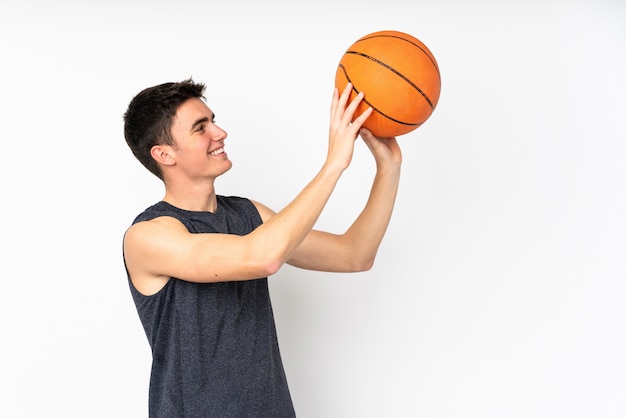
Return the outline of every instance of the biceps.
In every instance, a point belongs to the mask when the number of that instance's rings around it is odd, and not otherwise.
[[[261,203],[256,201],[252,201],[252,202],[256,208],[260,215],[263,223],[267,222],[270,219],[277,213],[274,211]]]
[[[263,267],[255,257],[251,256],[247,250],[249,246],[244,243],[244,237],[227,234],[191,234],[181,229],[172,228],[171,225],[147,224],[127,233],[125,241],[125,253],[126,261],[130,271],[136,276],[150,278],[171,277],[194,282],[203,282],[241,280],[263,277]]]

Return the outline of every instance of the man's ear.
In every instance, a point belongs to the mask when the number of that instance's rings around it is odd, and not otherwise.
[[[166,145],[156,145],[151,148],[151,156],[160,164],[169,166],[175,163],[173,150],[170,146]]]

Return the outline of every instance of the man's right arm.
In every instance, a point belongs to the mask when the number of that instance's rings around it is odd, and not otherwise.
[[[352,85],[348,85],[341,95],[335,90],[331,108],[328,154],[323,166],[311,182],[282,210],[248,235],[242,236],[227,234],[192,234],[177,220],[166,216],[135,224],[127,231],[124,240],[124,251],[126,264],[134,284],[142,293],[150,294],[159,289],[172,277],[195,282],[211,282],[255,279],[273,274],[288,260],[314,226],[343,172],[351,162],[355,140],[362,124],[372,112],[370,108],[352,122],[355,110],[364,96],[358,95],[348,106],[347,102]]]

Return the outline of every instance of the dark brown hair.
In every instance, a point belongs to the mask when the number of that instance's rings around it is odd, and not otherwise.
[[[188,100],[194,98],[204,98],[205,85],[201,83],[195,83],[191,78],[181,82],[169,82],[144,89],[132,99],[123,117],[124,121],[124,135],[128,145],[137,159],[151,172],[161,179],[163,179],[161,170],[157,163],[151,155],[151,148],[156,145],[173,145],[171,130],[172,121],[179,106]]]

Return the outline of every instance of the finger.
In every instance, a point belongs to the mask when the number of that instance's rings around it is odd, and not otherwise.
[[[361,127],[359,134],[364,141],[369,145],[376,147],[382,146],[391,150],[399,148],[395,137],[376,137],[371,131],[366,128]]]
[[[344,126],[350,126],[354,121],[356,112],[360,103],[361,103],[365,95],[363,92],[359,92],[345,109],[339,120],[340,124]],[[360,127],[360,123],[355,129],[355,135]]]
[[[337,88],[335,88],[335,92],[333,98],[333,103],[331,107],[331,124],[335,124],[346,123],[343,119],[345,115],[346,105],[352,91],[352,84],[348,83],[343,90],[340,96]]]
[[[333,93],[330,112],[331,118],[333,117],[336,111],[338,105],[339,95],[338,88],[335,87]]]
[[[339,100],[339,104],[343,110],[345,107],[352,91],[352,85],[351,83],[347,83],[347,84],[342,92],[340,97]]]
[[[352,123],[354,127],[357,131],[360,130],[360,129],[363,124],[371,114],[373,112],[373,108],[371,106],[367,106],[369,107],[362,113],[357,117],[356,117]],[[356,98],[351,105],[354,104],[356,108],[350,110],[349,112],[347,111],[346,113],[350,113],[350,119],[354,118],[353,117],[354,112],[356,109],[361,100],[356,101]]]
[[[369,130],[365,128],[360,128],[359,134],[361,138],[372,152],[374,152],[381,147],[385,147],[381,140],[373,135]]]
[[[360,135],[363,139],[367,141],[372,141],[370,140],[374,139],[374,135],[371,132],[371,131],[366,128],[361,128],[359,132]]]

